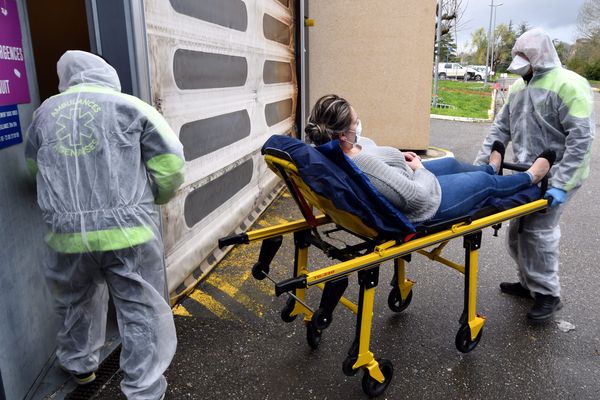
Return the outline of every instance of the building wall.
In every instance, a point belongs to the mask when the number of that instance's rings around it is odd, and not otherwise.
[[[290,133],[294,127],[297,93],[294,59],[294,3],[289,0],[209,0],[201,2],[190,0],[150,0],[145,2],[145,10],[153,101],[183,142],[186,161],[186,180],[175,199],[163,208],[163,229],[167,260],[168,289],[177,295],[192,285],[217,262],[222,253],[216,249],[217,239],[247,226],[266,205],[278,182],[262,160],[259,149],[270,135]]]
[[[330,93],[336,93],[348,99],[356,109],[363,124],[363,135],[371,138],[381,145],[388,145],[404,149],[425,149],[429,143],[429,107],[431,95],[432,62],[435,16],[435,0],[327,0],[309,0],[310,17],[315,20],[315,26],[309,28],[309,89],[311,107],[320,96]]]
[[[28,174],[24,159],[24,143],[0,149],[0,225],[0,331],[0,367],[6,399],[22,399],[52,355],[55,348],[55,334],[59,326],[59,321],[54,312],[51,296],[44,279],[44,266],[52,260],[52,254],[44,244],[45,227],[37,204],[35,181]],[[22,136],[30,123],[33,111],[40,104],[26,10],[23,0],[16,1],[18,7],[31,103],[18,105]]]

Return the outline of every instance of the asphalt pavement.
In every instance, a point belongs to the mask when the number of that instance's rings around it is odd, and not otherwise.
[[[387,298],[392,271],[390,263],[382,265],[373,320],[371,349],[376,356],[391,360],[394,365],[394,378],[382,399],[600,399],[600,335],[598,283],[599,278],[600,218],[598,203],[600,196],[600,140],[595,140],[590,177],[566,210],[562,219],[561,278],[564,308],[558,312],[554,321],[544,325],[530,325],[525,316],[533,301],[502,295],[498,287],[500,281],[516,281],[515,266],[505,248],[505,228],[494,238],[491,229],[485,230],[479,260],[478,312],[488,317],[482,339],[476,349],[466,355],[456,351],[454,343],[463,301],[463,276],[455,271],[416,254],[408,265],[408,276],[416,281],[411,305],[403,313],[395,314],[388,309]],[[284,324],[279,315],[285,303],[285,296],[273,297],[273,287],[265,281],[255,281],[249,271],[258,256],[258,244],[236,247],[175,311],[179,342],[177,353],[167,373],[169,384],[166,399],[365,399],[360,383],[362,374],[347,378],[340,369],[354,335],[355,317],[350,311],[338,308],[318,350],[313,350],[307,345],[302,320]],[[468,123],[431,119],[430,145],[452,150],[457,158],[472,161],[491,123]],[[275,201],[257,224],[260,228],[300,217],[292,198],[284,195]],[[289,277],[293,262],[293,242],[287,236],[271,268],[276,280]],[[453,240],[445,250],[445,257],[463,263],[462,240]],[[117,375],[96,398],[101,399],[121,399]],[[331,261],[314,250],[308,259],[312,265],[325,266]],[[349,298],[356,299],[356,281],[353,277],[347,292]],[[600,117],[600,96],[596,94],[596,115]],[[315,304],[319,299],[316,293],[308,298]]]

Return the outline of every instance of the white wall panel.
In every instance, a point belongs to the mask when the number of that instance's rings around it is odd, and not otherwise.
[[[270,134],[291,132],[294,127],[297,94],[294,53],[293,1],[288,9],[278,0],[238,0],[246,8],[247,24],[239,23],[239,15],[215,15],[216,8],[210,9],[211,18],[200,19],[203,5],[191,0],[150,0],[145,2],[145,7],[153,98],[153,102],[178,135],[186,125],[186,139],[196,139],[190,134],[206,135],[188,143],[197,145],[216,132],[189,132],[192,127],[205,125],[197,122],[241,111],[247,112],[250,122],[250,133],[205,155],[200,147],[185,154],[203,154],[186,160],[186,181],[174,200],[163,208],[163,229],[167,259],[167,271],[170,290],[179,293],[209,269],[221,253],[215,250],[218,238],[230,233],[263,207],[278,182],[262,161],[259,150]],[[229,192],[220,205],[211,210],[196,210],[191,208],[191,199],[202,198],[201,190],[215,190],[215,196],[222,196],[223,192],[218,188],[220,179],[226,182],[231,177],[237,177],[236,184],[245,183],[233,193]],[[262,76],[266,60],[290,63],[291,79],[287,82],[265,84]],[[291,114],[269,127],[264,109],[273,110],[267,105],[291,98]],[[289,31],[274,32],[277,38],[289,36],[289,45],[266,39],[262,22],[276,18],[275,26],[287,25]],[[235,20],[235,29],[206,21],[211,19],[215,21]],[[239,8],[236,0],[231,0],[226,3],[214,3],[228,7],[236,13]],[[233,87],[210,87],[212,82],[238,82]],[[191,215],[206,215],[202,219],[190,225]],[[238,75],[245,63],[247,68],[241,85]],[[240,26],[247,26],[245,31],[238,30]],[[193,17],[177,11],[184,10]],[[231,78],[225,75],[232,71]]]

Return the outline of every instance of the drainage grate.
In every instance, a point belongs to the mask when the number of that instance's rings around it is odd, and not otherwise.
[[[66,396],[64,400],[86,400],[91,399],[100,392],[100,391],[113,377],[119,371],[119,365],[121,346],[119,346],[102,362],[96,374],[96,379],[92,382],[86,385],[77,386],[75,390]]]

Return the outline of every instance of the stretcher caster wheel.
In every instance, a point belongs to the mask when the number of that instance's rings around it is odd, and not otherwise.
[[[296,300],[291,297],[290,296],[287,300],[285,307],[282,309],[281,314],[280,314],[283,321],[287,323],[293,322],[297,317],[297,315],[291,315],[295,307],[295,301]]]
[[[470,326],[467,324],[463,324],[458,331],[456,336],[455,343],[457,350],[463,353],[467,353],[473,350],[478,344],[482,336],[483,328],[480,331],[475,339],[476,340],[471,340],[471,335]]]
[[[390,292],[388,298],[388,305],[391,310],[398,313],[403,311],[410,305],[412,298],[413,293],[412,290],[409,292],[405,300],[403,301],[398,287],[394,287]]]
[[[379,396],[385,392],[391,381],[393,376],[393,365],[391,361],[384,359],[380,359],[382,360],[378,360],[379,367],[385,379],[383,383],[381,383],[376,380],[369,375],[368,371],[365,371],[362,381],[362,387],[365,394],[372,398]]]
[[[316,329],[321,331],[329,327],[332,321],[332,315],[328,314],[324,308],[318,308],[313,314],[311,321],[311,323]]]
[[[252,270],[252,276],[257,280],[263,280],[269,272],[269,265],[264,263],[260,261],[259,261],[253,265]]]
[[[354,369],[353,370],[353,366],[356,362],[358,357],[348,357],[343,361],[342,366],[342,372],[347,376],[354,376],[358,370]]]
[[[307,341],[310,347],[315,350],[320,346],[322,333],[319,329],[314,328],[312,324],[310,322],[307,326]]]

